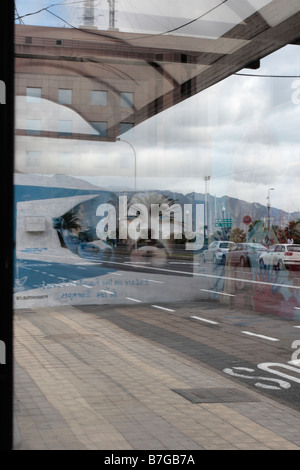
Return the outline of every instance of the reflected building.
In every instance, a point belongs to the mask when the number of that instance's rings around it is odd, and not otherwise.
[[[258,69],[260,59],[286,45],[299,41],[299,2],[290,1],[283,10],[277,1],[264,1],[259,10],[250,4],[243,8],[222,6],[187,23],[185,27],[177,27],[165,33],[151,34],[122,32],[115,29],[101,31],[95,28],[58,28],[17,24],[15,28],[16,118],[16,155],[15,164],[17,172],[46,174],[61,173],[80,175],[87,167],[85,159],[91,146],[97,148],[99,142],[109,144],[141,123],[207,88],[246,67]],[[117,166],[114,156],[108,155],[113,168],[108,168],[103,154],[92,160],[92,173],[106,174],[116,170]],[[129,174],[128,169],[119,162],[119,176]]]

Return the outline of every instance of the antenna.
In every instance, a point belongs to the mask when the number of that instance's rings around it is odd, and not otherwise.
[[[86,27],[92,28],[95,27],[95,6],[94,4],[95,0],[85,0],[84,6],[83,21],[83,25]]]
[[[116,22],[115,13],[115,0],[107,0],[107,1],[109,5],[109,29],[111,29],[115,30],[116,29],[115,26]]]

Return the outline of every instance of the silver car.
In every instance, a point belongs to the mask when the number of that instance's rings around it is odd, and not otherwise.
[[[225,264],[226,260],[227,252],[228,254],[229,249],[234,247],[237,245],[233,242],[227,241],[213,241],[203,253],[203,262],[212,261],[217,264]]]
[[[269,250],[265,253],[261,254],[259,261],[261,268],[274,268],[280,270],[284,268],[289,269],[300,269],[300,244],[276,244],[271,246]]]

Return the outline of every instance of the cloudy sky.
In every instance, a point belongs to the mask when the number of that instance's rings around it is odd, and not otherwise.
[[[137,160],[138,188],[143,189],[168,189],[185,193],[194,191],[203,193],[205,189],[204,176],[210,176],[210,194],[218,196],[228,195],[251,202],[267,203],[268,189],[274,188],[271,194],[271,205],[289,212],[300,210],[300,143],[299,139],[300,123],[300,46],[287,46],[262,60],[260,70],[243,72],[255,75],[268,75],[268,77],[233,76],[176,106],[141,124],[122,138],[130,140],[135,149]],[[223,2],[208,0],[189,0],[185,2],[175,2],[178,8],[174,9],[174,0],[145,1],[141,0],[117,0],[117,26],[122,30],[138,32],[163,32],[179,26],[178,18],[171,17],[167,12],[176,10],[176,16],[189,20],[200,16],[211,8],[210,20],[217,20],[213,7]],[[75,26],[80,26],[83,1],[67,0],[39,13],[31,14],[51,5],[51,1],[39,0],[16,0],[17,10],[25,24],[36,24],[56,27],[64,24],[60,18]],[[101,8],[96,8],[95,21],[99,27],[106,29],[108,25],[108,4],[106,0],[95,0]],[[120,184],[119,178],[97,177],[88,179],[96,184]],[[247,0],[249,12],[252,7],[269,4],[268,0]],[[192,25],[188,29],[175,33],[194,35]],[[112,144],[124,153],[124,142]],[[232,13],[226,18],[228,23],[236,21]],[[146,15],[150,15],[151,23],[147,24]],[[284,75],[292,78],[277,78]],[[162,15],[159,21],[155,15]],[[228,14],[224,8],[222,15]],[[129,177],[128,185],[132,184]]]

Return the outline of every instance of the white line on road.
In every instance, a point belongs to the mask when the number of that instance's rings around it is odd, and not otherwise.
[[[233,277],[222,276],[218,275],[204,274],[206,273],[191,272],[161,268],[159,268],[152,266],[141,266],[135,265],[135,267],[140,267],[146,269],[151,269],[156,271],[168,273],[172,273],[193,276],[198,277],[202,277],[221,280],[243,281],[245,283],[259,285],[263,285],[283,288],[287,288],[295,290],[300,290],[300,286],[296,286],[287,284],[282,284],[270,282],[245,279],[237,279]],[[128,263],[116,262],[107,261],[105,262],[111,264],[124,265]]]
[[[86,284],[82,284],[82,286],[88,288],[92,288],[92,286]]]
[[[121,276],[124,274],[113,272],[111,272],[112,275]]]
[[[175,310],[170,309],[163,307],[155,305],[152,305],[152,307],[163,310],[171,312],[175,312]]]
[[[172,264],[177,265],[184,265],[197,266],[198,264],[199,263],[189,262],[179,262],[171,261],[167,264],[172,265]]]
[[[114,295],[114,292],[111,292],[106,290],[102,290],[100,291],[105,293]]]
[[[279,341],[279,339],[274,338],[258,334],[257,334],[250,332],[246,331],[242,331],[242,333],[250,336],[253,336],[264,339],[271,341]]]
[[[201,289],[202,292],[214,293],[215,294],[227,296],[231,297],[235,297],[235,295],[222,292],[215,291],[211,290]]]
[[[213,324],[217,325],[219,323],[217,322],[206,319],[196,316],[191,316],[192,319],[195,319],[200,321],[210,323],[208,324]]]
[[[127,265],[143,265],[150,264],[150,262],[145,262],[135,261],[131,261],[129,262],[125,262],[122,264]]]
[[[164,281],[160,281],[149,279],[142,279],[145,281],[151,282],[155,283],[164,284]]]
[[[139,300],[128,297],[126,297],[126,299],[134,302],[141,303],[141,301]]]
[[[299,328],[300,330],[300,326],[294,326],[294,328]]]

